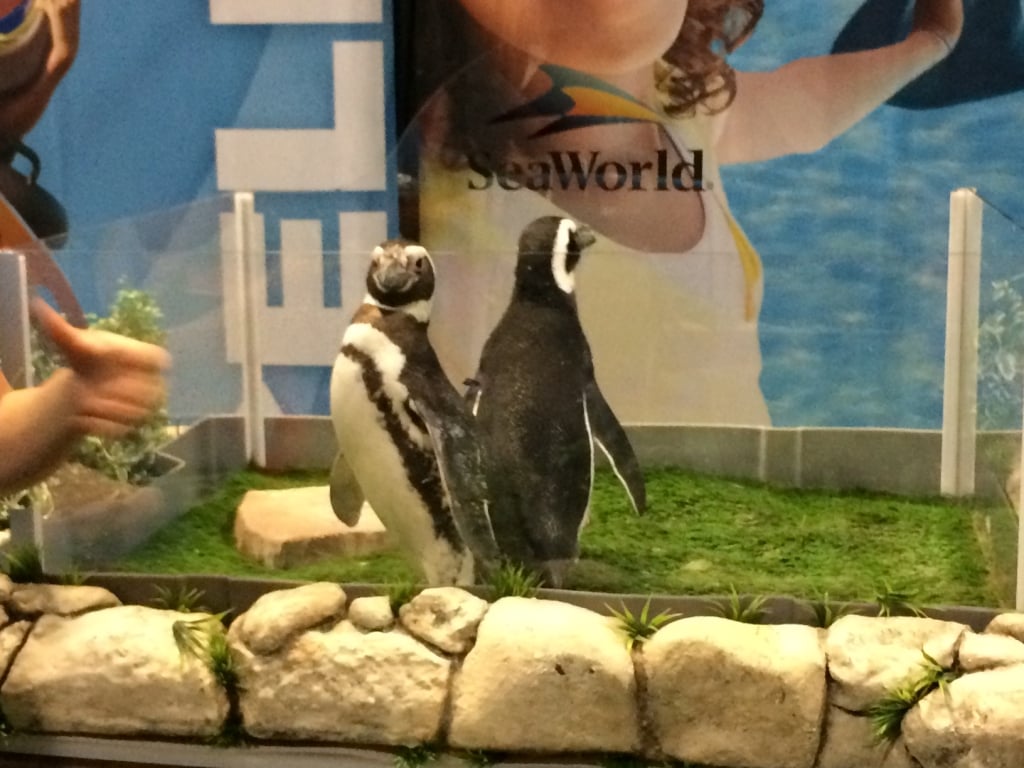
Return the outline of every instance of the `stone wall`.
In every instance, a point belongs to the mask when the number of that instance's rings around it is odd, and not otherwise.
[[[391,747],[433,744],[437,749],[532,756],[574,756],[596,761],[613,754],[731,768],[1019,768],[1024,762],[1024,614],[1000,614],[981,633],[956,622],[928,618],[844,616],[826,630],[798,624],[752,625],[712,616],[680,617],[630,649],[618,619],[555,600],[508,597],[492,603],[457,588],[425,589],[393,614],[388,596],[348,597],[337,584],[317,583],[272,591],[257,599],[223,634],[216,618],[124,604],[102,587],[17,586],[0,580],[3,627],[0,631],[0,707],[14,732],[197,741],[217,737],[231,724],[237,735],[263,741]],[[925,696],[906,716],[900,737],[889,747],[876,744],[866,711],[897,685],[920,675],[925,654],[957,678]],[[188,627],[213,627],[226,645],[230,674],[179,650],[174,637]]]

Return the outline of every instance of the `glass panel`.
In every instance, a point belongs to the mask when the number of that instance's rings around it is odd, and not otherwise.
[[[978,344],[978,398],[977,487],[979,495],[992,499],[992,504],[976,517],[976,528],[988,563],[992,586],[1003,606],[1014,606],[1017,587],[1019,506],[1020,502],[1022,395],[1024,391],[1024,228],[996,202],[983,198],[982,215],[983,223]]]

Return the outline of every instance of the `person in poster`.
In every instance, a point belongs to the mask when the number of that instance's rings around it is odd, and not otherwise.
[[[417,142],[418,237],[438,261],[438,300],[432,325],[435,344],[455,381],[473,375],[481,346],[509,297],[517,235],[528,222],[541,215],[566,215],[586,223],[600,235],[579,269],[580,317],[593,349],[597,376],[613,408],[624,423],[705,423],[761,425],[771,421],[759,384],[761,357],[756,326],[764,283],[759,257],[730,211],[719,172],[720,166],[817,151],[949,55],[963,30],[963,0],[918,0],[910,33],[898,42],[869,50],[799,59],[770,72],[737,72],[726,57],[755,32],[764,0],[580,0],[557,4],[536,0],[433,0],[416,4],[416,77],[424,103],[406,140]]]

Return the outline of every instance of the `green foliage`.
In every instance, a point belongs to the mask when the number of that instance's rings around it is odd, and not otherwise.
[[[848,604],[834,602],[830,597],[829,592],[824,592],[819,600],[810,604],[815,617],[815,627],[828,628],[837,620],[843,616],[848,614],[850,610]]]
[[[885,696],[870,708],[867,713],[871,721],[874,736],[879,743],[893,743],[900,736],[904,717],[919,701],[938,687],[948,699],[949,694],[948,685],[962,674],[959,670],[942,666],[933,658],[922,650],[924,660],[921,664],[921,673],[916,677],[912,677],[888,691]]]
[[[39,548],[33,543],[14,548],[4,555],[3,571],[13,581],[17,583],[45,583],[46,579],[43,569],[41,554]]]
[[[739,622],[755,624],[761,623],[765,616],[767,598],[763,596],[752,596],[745,599],[739,595],[734,585],[730,585],[730,594],[727,600],[716,604],[717,611],[725,618]]]
[[[412,581],[405,581],[389,585],[386,593],[389,599],[389,602],[393,615],[397,617],[402,606],[408,603],[421,591],[421,587]]]
[[[395,768],[421,768],[426,765],[437,760],[440,755],[438,751],[433,745],[425,744],[413,746],[402,746],[397,748],[394,760],[394,764]]]
[[[990,309],[980,323],[978,331],[978,406],[979,426],[988,429],[1019,428],[1021,419],[1022,391],[1024,384],[1024,295],[1008,280],[993,281],[991,288]]]
[[[540,586],[540,577],[534,572],[521,565],[508,562],[504,562],[491,573],[490,580],[491,593],[494,600],[504,597],[534,597]]]
[[[605,606],[613,616],[617,619],[618,627],[625,635],[627,648],[631,650],[651,637],[662,627],[681,616],[667,609],[653,616],[650,615],[650,605],[652,597],[648,597],[638,614],[634,615],[625,605],[621,603],[621,610],[616,610],[607,605]]]
[[[167,439],[166,430],[169,419],[165,408],[156,411],[150,419],[123,437],[115,440],[89,436],[80,441],[71,457],[75,461],[101,472],[121,482],[143,484],[155,474],[155,463],[157,452]],[[106,318],[90,314],[87,318],[90,328],[115,333],[145,342],[162,345],[166,342],[166,332],[160,327],[163,315],[152,296],[144,291],[122,288],[118,292]],[[42,382],[64,364],[59,354],[42,335],[33,329],[33,364],[35,380]]]
[[[222,620],[227,611],[212,615],[205,615],[197,619],[179,620],[172,625],[172,630],[177,647],[183,658],[192,657],[202,662],[224,689],[230,691],[237,690],[238,672],[227,638]]]
[[[489,768],[504,761],[505,755],[501,753],[490,751],[476,749],[478,750],[467,750],[459,754],[463,761],[468,764],[471,768]]]
[[[926,615],[915,602],[916,592],[895,590],[887,581],[881,590],[876,593],[874,599],[879,608],[877,616],[886,617],[904,615],[911,615],[924,618]]]
[[[48,514],[53,509],[53,500],[48,485],[44,482],[23,490],[0,497],[0,530],[10,529],[10,514],[13,509],[37,509],[43,514]]]
[[[209,612],[199,602],[203,597],[205,593],[197,588],[189,588],[183,584],[166,587],[157,584],[154,588],[156,595],[151,601],[154,607],[183,613],[198,612]]]

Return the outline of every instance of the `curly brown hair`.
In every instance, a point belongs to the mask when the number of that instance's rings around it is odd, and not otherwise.
[[[748,37],[763,14],[764,0],[701,0],[690,4],[679,34],[656,68],[657,87],[663,98],[662,108],[672,117],[692,116],[699,107],[713,113],[725,109],[735,97],[736,87],[735,72],[724,57]]]
[[[478,154],[500,159],[516,143],[518,127],[507,123],[495,123],[491,118],[507,110],[519,95],[516,87],[502,78],[490,58],[506,44],[484,31],[455,0],[395,0],[400,21],[404,14],[408,22],[398,35],[398,61],[399,131],[413,127],[425,103],[444,104],[440,141],[446,166],[465,165],[467,155]],[[671,117],[691,116],[699,109],[711,113],[725,109],[735,96],[736,76],[725,57],[752,32],[763,12],[763,0],[691,0],[683,23],[673,44],[654,68],[662,109]]]

